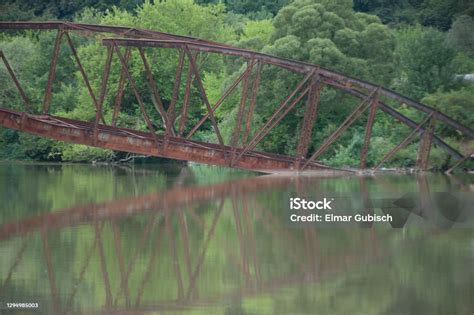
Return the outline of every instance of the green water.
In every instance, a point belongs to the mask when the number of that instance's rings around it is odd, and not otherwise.
[[[121,312],[130,314],[474,314],[474,235],[472,225],[455,223],[447,228],[420,216],[411,216],[405,227],[396,229],[387,223],[317,228],[311,225],[303,227],[289,224],[285,195],[320,192],[374,197],[381,192],[399,193],[432,191],[473,193],[474,176],[412,175],[384,175],[374,177],[300,178],[257,176],[251,173],[204,166],[183,167],[174,165],[135,167],[126,166],[50,165],[3,163],[0,168],[0,314],[56,314],[79,313],[96,314]],[[6,303],[39,303],[35,310],[7,309]]]

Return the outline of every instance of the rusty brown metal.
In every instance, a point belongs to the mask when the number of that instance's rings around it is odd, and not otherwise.
[[[301,99],[308,91],[310,89],[308,88],[303,92],[288,106],[287,106],[291,99],[299,92],[314,73],[314,71],[304,77],[297,85],[293,91],[282,101],[280,105],[277,109],[267,121],[254,136],[248,144],[242,150],[236,159],[238,160],[247,152],[255,147],[273,128]],[[286,108],[283,114],[279,115],[285,108]]]
[[[159,146],[160,145],[152,123],[147,113],[146,112],[144,104],[135,83],[128,69],[128,67],[120,51],[118,46],[115,46],[116,53],[118,56],[122,65],[125,70],[125,73],[127,78],[134,93],[138,103],[143,116],[146,122],[147,126],[151,133],[152,134],[157,146]]]
[[[249,59],[253,57],[257,60],[288,70],[301,73],[308,73],[319,67],[309,63],[277,57],[206,40],[190,37],[134,28],[113,26],[98,25],[64,22],[55,21],[57,22],[0,22],[0,30],[19,29],[51,29],[75,31],[79,31],[93,33],[109,33],[127,37],[122,39],[103,39],[104,44],[111,45],[113,41],[120,45],[148,47],[153,47],[174,48],[186,46],[191,50],[218,53],[225,55],[237,56]],[[426,113],[434,113],[439,121],[443,122],[470,137],[474,139],[474,130],[461,124],[433,108],[401,95],[394,91],[384,88],[380,89],[380,95],[392,99]],[[377,85],[330,70],[320,67],[320,74],[334,82],[340,82],[346,86],[351,86],[358,89],[372,90],[377,88]]]
[[[154,80],[152,71],[150,66],[148,62],[143,48],[138,48],[139,52],[144,65],[145,70],[148,81],[149,86],[152,92],[154,100],[153,104],[160,115],[162,117],[165,128],[169,127],[166,110],[164,108],[158,88],[155,80]]]
[[[192,69],[189,65],[188,70],[188,72],[186,82],[185,91],[183,100],[183,104],[181,109],[181,113],[179,123],[178,135],[181,136],[183,135],[187,118],[189,100],[190,98],[191,87],[193,79],[193,74]]]
[[[6,57],[3,52],[3,51],[0,50],[0,56],[2,59],[4,63],[6,68],[15,84],[25,105],[25,108],[27,112],[31,112],[31,103],[29,99],[24,91],[8,61]]]
[[[323,143],[303,165],[302,169],[304,169],[310,162],[314,160],[318,157],[334,142],[338,139],[341,134],[355,122],[366,109],[370,103],[368,102],[373,96],[376,91],[375,89],[374,91],[368,95],[346,119],[329,137],[325,139]]]
[[[296,154],[295,169],[299,169],[301,160],[305,158],[307,153],[311,138],[312,131],[317,115],[317,110],[319,102],[321,90],[322,90],[323,86],[319,79],[318,73],[316,72],[312,79],[311,86],[307,100],[306,107],[304,112],[303,123],[301,129],[300,135],[300,139],[297,147]]]
[[[359,169],[364,169],[366,166],[366,160],[369,148],[373,125],[374,123],[378,105],[378,89],[377,91],[373,97],[371,102],[370,109],[367,122],[366,127],[364,142],[361,152],[360,157]]]
[[[427,127],[424,133],[422,134],[416,164],[417,168],[424,171],[428,168],[429,156],[433,140],[434,128],[435,128],[436,120],[433,116],[427,123]]]
[[[316,98],[311,87],[299,87],[305,91],[299,95],[297,90],[271,114],[262,128],[256,132],[251,140],[247,143],[261,78],[260,73],[264,64],[276,67],[280,69],[311,76],[317,71],[321,85],[327,85],[364,100],[377,88],[377,98],[382,97],[411,107],[417,110],[434,116],[439,121],[473,139],[474,131],[445,115],[437,110],[385,88],[308,63],[272,56],[202,39],[133,28],[62,22],[0,22],[0,29],[34,29],[57,30],[48,79],[43,101],[43,113],[48,114],[62,36],[66,37],[85,84],[96,108],[96,120],[91,134],[89,124],[50,117],[50,121],[46,122],[44,117],[31,117],[26,114],[21,114],[21,123],[17,124],[15,113],[4,121],[6,125],[11,125],[20,130],[32,130],[40,126],[45,127],[53,120],[63,128],[68,124],[71,132],[81,134],[80,143],[92,143],[82,137],[93,136],[92,145],[102,147],[109,140],[99,138],[105,134],[97,119],[99,115],[104,125],[103,108],[108,76],[112,62],[106,61],[101,88],[100,96],[96,97],[71,39],[70,33],[91,37],[95,33],[111,33],[116,37],[102,39],[102,43],[111,51],[116,50],[122,67],[112,119],[112,126],[116,125],[125,86],[125,80],[128,79],[139,104],[144,119],[150,132],[146,134],[123,128],[117,132],[122,136],[127,136],[122,141],[148,141],[151,135],[158,147],[160,142],[163,150],[169,142],[180,148],[171,155],[187,161],[196,158],[204,163],[242,167],[241,159],[258,163],[249,169],[260,170],[280,170],[280,166],[288,170],[311,168],[327,168],[314,160],[354,122],[366,108],[351,114],[316,151],[311,158],[305,159],[317,108],[310,105],[309,99]],[[198,54],[205,55],[200,60],[200,67],[213,54],[241,57],[248,65],[246,71],[258,64],[257,70],[253,77],[252,90],[247,111],[248,91],[250,72],[244,72],[238,82],[234,82],[215,105],[211,107],[197,65]],[[301,99],[309,91],[308,100],[295,156],[283,156],[254,151],[255,148],[263,139]],[[145,47],[175,49],[180,51],[170,106],[165,110],[152,75],[150,81],[151,70],[144,53]],[[155,106],[162,117],[165,128],[164,137],[156,135],[153,125],[128,69],[128,62],[132,47],[137,47],[143,60]],[[226,146],[222,138],[214,111],[241,81],[245,80],[240,102],[238,107],[235,131],[231,138],[230,146]],[[364,168],[377,108],[408,125],[418,133],[428,137],[427,128],[421,127],[385,103],[379,101],[372,104],[367,123],[363,147],[360,156],[359,167]],[[191,89],[194,82],[208,112],[188,134],[187,139],[182,137],[187,121]],[[219,145],[197,142],[189,139],[207,119],[211,120],[213,131],[218,138]],[[174,133],[175,108],[178,100],[184,61],[187,56],[189,60],[188,72],[178,129],[178,138]],[[434,142],[459,161],[463,156],[433,133],[429,142]],[[417,165],[421,168],[426,169],[428,147],[423,140]],[[26,97],[11,68],[2,56],[24,102]],[[203,150],[202,157],[189,159],[186,149],[197,150],[198,146]],[[70,135],[54,135],[44,130],[33,131],[54,138],[70,138]],[[118,147],[135,149],[133,144],[108,144],[109,147]],[[119,46],[126,46],[125,59],[121,54]],[[165,154],[158,153],[158,156],[170,156],[169,151]],[[114,130],[105,128],[107,133]],[[238,148],[239,138],[242,147]],[[150,152],[149,148],[140,151]],[[36,126],[28,126],[31,122]],[[241,128],[245,128],[241,136]]]
[[[113,150],[129,152],[144,155],[156,156],[179,160],[215,165],[227,166],[220,145],[175,137],[171,137],[167,150],[163,151],[154,144],[155,140],[154,135],[147,132],[109,126],[99,125],[99,134],[97,146]],[[10,110],[0,109],[0,124],[8,128],[24,131],[29,133],[62,141],[93,146],[93,138],[89,135],[93,134],[93,123],[89,123],[57,117],[27,115],[25,125],[21,124],[21,113]],[[254,151],[247,151],[236,163],[234,167],[267,173],[271,173],[277,170],[288,170],[294,162],[293,158],[281,155]],[[316,163],[312,163],[310,168],[335,172],[339,170]],[[158,142],[162,141],[162,135],[156,135]],[[226,147],[227,153],[230,147]]]
[[[449,175],[450,174],[458,167],[464,162],[469,159],[472,159],[474,156],[474,151],[472,151],[472,152],[468,154],[461,159],[456,162],[452,167],[448,169],[445,173]]]
[[[123,98],[126,80],[125,68],[122,65],[121,70],[120,77],[117,91],[114,103],[114,110],[112,118],[112,126],[116,127],[119,112],[120,112],[122,100]],[[127,46],[125,54],[125,63],[128,64],[131,54],[131,48]]]
[[[188,58],[190,63],[190,67],[192,68],[194,75],[196,81],[202,98],[206,106],[210,120],[211,120],[214,130],[223,151],[225,160],[226,156],[225,145],[223,139],[219,130],[217,122],[212,110],[212,108],[208,100],[201,78],[196,64],[195,59],[192,55],[187,45],[184,50]]]
[[[250,68],[248,72],[245,76],[242,83],[242,87],[240,103],[238,108],[235,126],[233,132],[231,140],[231,151],[230,166],[232,166],[234,162],[236,151],[236,147],[238,143],[241,133],[242,121],[247,100],[248,84],[250,75],[254,64],[254,60],[252,60],[247,64]]]
[[[371,170],[376,171],[377,171],[384,162],[390,158],[396,153],[400,150],[408,145],[412,141],[414,137],[417,133],[419,129],[429,121],[433,115],[434,114],[428,114],[424,119],[418,126],[417,128],[413,129],[413,131],[399,144],[385,155],[377,165]]]
[[[107,85],[110,72],[110,69],[112,61],[113,52],[113,48],[109,46],[107,50],[107,55],[106,60],[104,65],[104,69],[102,77],[101,88],[99,99],[98,109],[96,113],[96,116],[94,128],[94,143],[97,143],[98,131],[98,127],[100,119],[100,117],[103,117],[103,105],[104,101],[107,91]]]
[[[244,72],[241,73],[241,74],[231,85],[221,96],[217,102],[216,102],[212,108],[212,112],[214,113],[215,111],[234,90],[244,77],[248,74],[251,69],[249,65]],[[206,113],[201,119],[191,130],[186,137],[186,139],[190,139],[192,136],[202,125],[209,117],[209,113]]]
[[[175,109],[179,95],[182,74],[184,63],[185,56],[183,50],[179,50],[179,56],[178,63],[176,71],[175,80],[174,84],[173,89],[172,97],[170,105],[167,111],[168,121],[168,122],[172,124],[174,121],[175,113]],[[175,135],[173,131],[173,127],[172,125],[168,128],[167,126],[167,132],[166,135]],[[169,129],[170,132],[168,132]]]
[[[104,119],[100,109],[99,108],[99,103],[93,91],[87,75],[83,67],[79,57],[77,53],[76,49],[68,32],[64,32],[64,36],[65,35],[70,48],[73,55],[79,68],[81,74],[88,91],[91,98],[92,99],[97,112],[98,112],[103,123],[104,124],[106,124],[105,119]]]
[[[244,133],[242,137],[242,146],[246,146],[247,140],[250,134],[250,130],[256,103],[257,96],[260,85],[261,74],[262,70],[264,64],[262,62],[258,62],[257,67],[256,74],[253,82],[252,91],[252,95],[250,101],[249,108],[248,106],[247,116]]]
[[[44,94],[43,107],[43,114],[48,114],[52,95],[52,86],[56,76],[56,69],[58,57],[60,49],[61,41],[64,32],[60,29],[58,29],[52,54],[49,73],[48,78],[46,89]]]

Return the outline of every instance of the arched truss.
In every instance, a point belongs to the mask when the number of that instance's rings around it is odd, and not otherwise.
[[[377,170],[384,162],[410,143],[419,134],[421,138],[416,167],[423,170],[427,168],[430,149],[433,142],[447,152],[457,161],[463,161],[471,157],[462,155],[434,133],[435,122],[440,122],[462,133],[470,138],[474,138],[474,131],[433,108],[380,86],[308,63],[281,58],[202,39],[134,28],[61,22],[0,22],[0,30],[58,30],[50,63],[50,71],[44,95],[42,116],[14,111],[5,108],[8,104],[0,104],[0,124],[5,127],[59,140],[135,153],[266,172],[286,170],[313,170],[332,169],[316,161],[327,148],[368,109],[368,117],[363,148],[360,153],[359,167],[364,169],[376,113],[380,110],[413,129],[408,137],[383,157],[373,170]],[[96,110],[95,122],[85,122],[48,115],[60,45],[63,38],[67,40]],[[250,139],[252,117],[259,91],[262,69],[266,66],[273,66],[301,75],[301,79],[293,91],[282,101],[260,129]],[[316,119],[320,93],[324,87],[332,87],[360,99],[360,103],[341,125],[313,152],[308,154],[312,130]],[[198,54],[238,56],[247,62],[247,67],[223,94],[215,104],[209,104],[197,61]],[[256,147],[281,120],[304,99],[305,110],[295,157],[257,151]],[[94,92],[70,36],[71,32],[87,36],[96,33],[113,34],[102,39],[102,43],[107,50],[107,57],[104,64],[102,83],[99,93]],[[179,58],[171,102],[166,110],[162,103],[159,90],[143,48],[172,49],[179,51]],[[132,49],[139,52],[156,109],[163,120],[164,130],[158,134],[145,108],[145,104],[129,71],[128,62]],[[149,132],[116,127],[117,116],[120,110],[125,82],[129,84],[136,98]],[[241,88],[235,127],[230,143],[224,143],[214,112],[240,84]],[[121,72],[112,121],[107,123],[102,114],[112,60],[114,56],[120,61]],[[185,135],[191,85],[196,86],[207,109],[205,116]],[[192,140],[192,136],[207,119],[211,121],[218,143],[211,143]],[[422,122],[415,122],[386,103],[390,100],[409,106],[419,111],[423,117]],[[29,101],[5,55],[1,52],[1,57],[28,109]],[[186,79],[184,98],[179,100],[179,88]],[[186,61],[190,68],[185,79],[182,73]],[[179,126],[175,132],[174,123],[179,115]],[[179,101],[181,105],[180,113],[175,113]]]

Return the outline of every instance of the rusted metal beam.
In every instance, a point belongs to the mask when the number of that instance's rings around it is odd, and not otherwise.
[[[177,66],[175,78],[175,84],[174,82],[172,97],[170,105],[167,111],[168,121],[169,123],[173,125],[175,114],[175,110],[179,94],[183,69],[185,56],[183,50],[180,50],[179,53],[178,65]],[[173,129],[172,125],[167,129],[167,135],[174,135]],[[168,134],[168,130],[169,128],[170,132]]]
[[[179,160],[215,165],[228,166],[227,162],[224,158],[222,148],[217,144],[208,143],[174,137],[170,138],[168,149],[164,151],[154,144],[155,136],[151,133],[147,132],[109,126],[99,125],[99,134],[97,146],[113,150],[129,152],[144,155],[157,156]],[[94,124],[62,118],[47,119],[43,116],[28,115],[23,126],[21,122],[22,114],[11,110],[0,109],[0,125],[9,128],[23,131],[37,135],[67,142],[94,146],[92,134]],[[280,170],[290,169],[294,162],[293,158],[277,154],[248,151],[235,164],[236,168],[251,170],[269,173]],[[322,170],[341,171],[337,169],[315,163],[309,168]],[[157,140],[162,142],[162,136],[156,135]],[[227,153],[230,147],[225,147]]]
[[[445,173],[449,175],[450,174],[458,167],[464,162],[468,159],[472,159],[474,156],[474,151],[465,156],[461,159],[456,162],[452,167],[448,169]]]
[[[371,94],[364,99],[358,106],[346,119],[329,137],[325,139],[325,141],[321,145],[306,162],[301,169],[304,169],[310,162],[314,160],[318,157],[333,143],[337,140],[340,135],[356,121],[365,110],[369,104],[368,102],[373,96],[376,91],[375,89]]]
[[[278,108],[261,128],[254,136],[250,142],[241,151],[236,160],[238,160],[247,152],[255,147],[273,128],[301,99],[308,91],[310,89],[308,88],[287,107],[288,104],[293,97],[298,93],[314,73],[314,71],[304,77],[297,85],[293,91],[283,100]],[[287,108],[284,113],[278,116],[285,108],[286,106]]]
[[[123,98],[125,85],[126,81],[126,76],[125,69],[122,65],[121,67],[121,71],[116,95],[114,105],[114,110],[112,118],[112,126],[116,127],[119,112],[120,112],[122,100]],[[127,46],[125,53],[125,64],[129,65],[128,64],[131,54],[131,48]]]
[[[297,147],[296,154],[295,168],[299,170],[300,166],[301,160],[306,158],[307,153],[311,138],[312,131],[317,115],[317,110],[320,98],[320,93],[323,87],[323,83],[319,82],[319,77],[317,71],[312,79],[311,88],[308,95],[305,112],[304,111],[303,123],[301,129],[300,135],[300,139]]]
[[[403,123],[412,129],[417,128],[418,124],[417,123],[401,113],[379,99],[378,106],[379,109],[399,121]],[[456,150],[437,136],[435,134],[433,141],[446,152],[455,159],[458,160],[463,158],[463,155]],[[360,91],[354,89],[350,89],[343,87],[336,87],[344,92],[359,98],[364,99],[368,95]],[[418,132],[422,134],[425,130],[422,126]],[[325,81],[328,85],[332,85],[332,84]]]
[[[24,91],[8,61],[6,57],[3,52],[3,51],[0,50],[0,56],[2,59],[4,63],[6,68],[15,84],[25,105],[25,107],[27,112],[31,112],[31,104],[29,99]]]
[[[363,170],[366,166],[366,160],[369,148],[370,141],[374,122],[377,110],[378,104],[378,89],[377,91],[372,99],[370,107],[370,109],[366,126],[364,142],[361,152],[360,157],[360,161],[359,168]]]
[[[100,117],[103,117],[103,111],[102,113],[104,100],[107,92],[107,85],[110,72],[110,69],[112,61],[113,52],[113,48],[109,46],[107,49],[107,55],[106,60],[104,65],[104,69],[102,77],[101,88],[99,99],[98,109],[96,113],[96,116],[94,128],[94,139],[95,143],[97,143],[98,131],[98,127],[100,119]]]
[[[64,36],[65,35],[70,48],[73,55],[79,68],[81,74],[88,91],[93,101],[96,110],[99,114],[102,121],[104,125],[106,124],[105,120],[99,108],[99,103],[93,91],[88,78],[87,74],[86,74],[81,62],[74,45],[70,36],[68,32],[64,32]]]
[[[184,49],[184,50],[190,62],[190,66],[193,70],[195,79],[197,83],[201,96],[206,106],[208,113],[210,119],[214,128],[214,132],[216,133],[219,143],[224,153],[224,160],[225,158],[225,145],[217,124],[217,122],[214,115],[210,104],[207,97],[200,75],[194,58],[186,45]]]
[[[168,128],[169,124],[168,122],[166,110],[164,108],[158,88],[155,80],[154,80],[152,71],[150,66],[148,62],[144,51],[143,48],[138,48],[141,58],[143,62],[149,86],[152,91],[153,97],[155,101],[155,102],[152,103],[154,104],[156,109],[162,118],[165,128]]]
[[[422,134],[416,164],[418,169],[424,171],[428,168],[429,156],[433,140],[433,137],[436,120],[434,117],[431,117],[427,124],[427,127],[424,133]]]
[[[260,86],[261,74],[264,63],[260,61],[257,66],[256,74],[253,82],[252,93],[250,103],[248,108],[247,117],[246,121],[244,134],[242,138],[242,146],[246,145],[248,137],[249,137],[252,120],[256,102],[258,91]]]
[[[238,142],[241,135],[242,120],[243,118],[245,107],[247,101],[247,97],[249,77],[253,68],[254,60],[251,60],[248,64],[250,68],[246,76],[244,77],[242,85],[241,97],[237,113],[236,122],[233,132],[231,140],[231,151],[230,166],[234,165],[233,164],[236,152],[236,147]]]
[[[248,75],[251,69],[251,65],[253,66],[253,62],[252,64],[247,66],[246,70],[243,72],[241,74],[232,84],[221,96],[217,102],[216,102],[212,108],[212,112],[214,113],[217,108],[221,105],[228,96],[237,86],[242,80],[244,77]],[[206,113],[202,119],[193,127],[186,137],[186,139],[190,139],[192,136],[199,128],[209,117],[209,113]]]
[[[412,141],[414,136],[416,135],[418,131],[433,115],[434,114],[429,114],[418,126],[417,128],[413,129],[413,131],[399,144],[384,156],[380,162],[371,170],[376,171],[377,171],[384,162],[390,158],[396,153],[400,150],[405,147]]]
[[[115,46],[115,49],[118,56],[122,65],[125,70],[126,77],[127,77],[131,87],[139,104],[140,109],[145,120],[148,128],[153,136],[157,146],[159,146],[160,145],[156,134],[150,119],[147,113],[146,112],[144,104],[136,86],[136,85],[128,69],[128,67],[126,63],[124,58],[121,53],[118,46]]]
[[[52,95],[52,86],[55,79],[57,62],[60,49],[61,41],[62,37],[64,33],[60,28],[58,30],[55,41],[51,59],[50,67],[47,84],[44,95],[43,106],[43,114],[48,114]]]
[[[191,89],[193,78],[193,72],[191,66],[189,66],[187,76],[185,90],[181,112],[179,123],[178,135],[181,136],[183,135],[187,118],[189,102]]]

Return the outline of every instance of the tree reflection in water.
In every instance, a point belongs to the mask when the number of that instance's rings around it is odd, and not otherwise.
[[[58,314],[73,313],[106,313],[118,311],[137,314],[159,312],[191,314],[205,313],[218,314],[401,314],[464,314],[474,309],[472,228],[455,229],[417,228],[393,229],[388,223],[366,224],[342,228],[316,228],[312,226],[295,226],[288,223],[288,214],[282,196],[289,193],[303,194],[309,190],[317,190],[360,193],[367,213],[380,211],[369,205],[370,194],[382,190],[397,191],[402,187],[420,192],[430,190],[430,185],[469,190],[469,180],[416,177],[355,177],[331,178],[268,176],[246,178],[205,185],[184,184],[192,181],[193,173],[187,169],[180,174],[166,175],[172,184],[160,191],[140,194],[30,215],[7,221],[0,225],[0,279],[2,300],[32,302],[39,302],[39,312]]]

